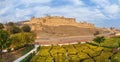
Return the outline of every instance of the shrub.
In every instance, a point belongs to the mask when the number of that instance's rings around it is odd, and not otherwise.
[[[37,49],[37,53],[40,49],[40,45]]]
[[[104,47],[111,48],[115,48],[119,47],[120,39],[120,38],[116,37],[111,38],[107,39],[102,43],[100,44]]]
[[[30,32],[31,30],[30,26],[26,25],[22,27],[22,31],[25,32]]]
[[[11,42],[12,40],[11,46],[12,48],[16,48],[16,49],[27,44],[32,44],[35,38],[35,35],[32,33],[19,33],[11,35]]]
[[[19,62],[30,62],[30,61],[35,54],[34,52],[30,54],[22,60]]]
[[[22,51],[22,55],[26,54],[27,53],[33,49],[34,47],[34,45],[27,45],[29,46],[25,46],[25,50]]]
[[[120,52],[117,53],[111,57],[111,62],[120,62]]]
[[[9,31],[13,34],[20,33],[21,31],[21,29],[19,27],[13,26],[11,30]]]

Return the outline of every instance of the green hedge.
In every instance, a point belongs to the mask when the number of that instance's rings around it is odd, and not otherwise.
[[[30,54],[22,60],[19,62],[30,62],[30,61],[35,54],[35,52],[34,52]]]
[[[120,52],[117,53],[111,57],[111,62],[120,62]]]
[[[37,49],[37,53],[40,49],[40,45]]]
[[[27,45],[23,51],[22,50],[22,55],[26,54],[27,53],[33,49],[34,47],[34,45]]]
[[[89,44],[75,44],[73,45],[66,45],[58,46],[60,45],[56,46],[46,46],[48,47],[44,46],[41,46],[38,54],[33,57],[31,61],[32,62],[47,62],[45,61],[50,62],[52,62],[53,59],[55,62],[82,62],[80,61],[85,62],[94,62],[92,61],[101,62],[108,62],[112,55],[113,55],[112,50],[111,48],[106,48],[98,46],[94,46]]]

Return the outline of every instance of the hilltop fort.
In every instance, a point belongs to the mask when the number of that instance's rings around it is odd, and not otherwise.
[[[36,33],[38,37],[53,37],[51,36],[56,37],[63,37],[68,36],[66,37],[71,36],[83,36],[94,35],[94,33],[99,32],[101,34],[112,32],[110,30],[101,28],[95,27],[95,25],[90,23],[84,22],[77,22],[75,18],[69,18],[57,16],[44,16],[46,17],[37,18],[33,17],[28,21],[21,23],[24,25],[28,25],[30,26],[32,31]]]
[[[31,26],[32,30],[32,31],[41,30],[42,30],[43,27],[41,26],[57,26],[66,25],[79,27],[88,28],[94,28],[95,27],[94,24],[89,23],[85,22],[78,22],[80,23],[76,22],[76,19],[72,18],[68,18],[57,16],[45,16],[47,17],[36,18],[34,17],[30,19],[32,20],[22,23],[25,24],[29,24]]]

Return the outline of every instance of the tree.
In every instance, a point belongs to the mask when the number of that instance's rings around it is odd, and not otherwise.
[[[1,22],[0,24],[0,29],[3,29],[4,27],[4,26]]]
[[[6,28],[9,33],[11,33],[12,30],[14,26],[14,23],[13,22],[9,22],[6,24]]]
[[[30,26],[26,25],[22,27],[22,31],[25,32],[30,32],[31,30]]]
[[[16,25],[12,22],[8,22],[7,25],[9,26],[13,26]]]
[[[21,31],[21,29],[19,27],[15,26],[13,26],[10,30],[11,33],[14,34],[22,32]]]
[[[32,44],[34,42],[35,38],[35,34],[31,33],[26,33],[22,32],[22,33],[13,34],[11,37],[12,44],[11,45],[12,48],[20,47],[28,44]]]
[[[4,30],[0,30],[0,58],[2,58],[2,50],[10,46],[11,43],[10,40],[8,32]]]
[[[100,43],[104,42],[105,39],[104,36],[99,36],[94,39],[93,40],[94,42],[99,43],[99,47],[100,45]]]
[[[7,29],[9,33],[13,34],[21,32],[21,29],[14,24],[13,22],[11,22],[7,23],[6,27],[7,25],[6,29]]]

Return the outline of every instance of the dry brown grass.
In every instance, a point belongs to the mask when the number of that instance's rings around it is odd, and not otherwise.
[[[57,36],[81,36],[92,35],[99,29],[93,28],[85,28],[72,26],[65,25],[61,26],[56,26],[58,27],[52,26],[43,26],[43,32]]]

